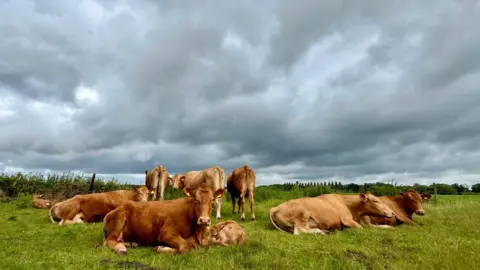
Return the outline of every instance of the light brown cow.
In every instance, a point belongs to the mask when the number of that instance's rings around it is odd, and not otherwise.
[[[72,198],[56,204],[50,209],[49,213],[52,223],[58,223],[59,225],[89,222],[98,222],[102,220],[106,214],[123,203],[130,201],[147,201],[149,190],[143,186],[139,188],[132,187],[132,190],[122,190],[100,193],[77,195]]]
[[[150,171],[146,170],[145,173],[145,186],[150,190],[150,194],[153,195],[153,200],[164,200],[164,191],[168,186],[171,179],[168,172],[163,165],[157,165],[156,167],[151,169]]]
[[[238,210],[241,215],[241,220],[245,220],[245,212],[244,207],[245,201],[245,197],[248,196],[250,204],[250,208],[251,220],[255,220],[254,207],[254,193],[256,177],[255,172],[247,165],[242,166],[244,167],[236,168],[232,171],[227,180],[227,189],[231,196],[232,202],[232,212],[235,213],[235,199],[238,198]]]
[[[107,214],[104,220],[104,233],[105,239],[104,244],[121,256],[127,252],[126,246],[133,246],[137,245],[148,246],[157,246],[157,252],[169,252],[184,253],[191,249],[200,247],[205,236],[204,235],[208,228],[211,222],[210,216],[212,208],[212,203],[215,198],[221,198],[226,190],[222,188],[215,191],[204,183],[201,183],[196,189],[184,188],[183,191],[187,197],[172,200],[168,200],[145,202],[129,202],[124,204]]]
[[[205,183],[215,191],[224,188],[225,182],[225,173],[223,169],[219,166],[213,166],[215,167],[208,168],[202,171],[190,171],[181,175],[175,174],[172,178],[172,188],[177,189],[189,188],[194,189],[198,187],[201,183]],[[220,197],[215,200],[216,206],[216,219],[221,218],[221,211],[222,197]]]
[[[361,216],[367,214],[386,217],[393,217],[393,211],[384,204],[375,196],[369,192],[365,194],[355,195],[326,194],[316,197],[308,197],[291,200],[285,202],[276,207],[271,208],[269,212],[269,217],[272,224],[279,230],[295,234],[306,233],[324,234],[336,229],[341,229],[345,227],[361,229],[363,227],[358,223]]]
[[[33,207],[41,209],[47,209],[51,207],[52,207],[52,203],[50,200],[46,199],[42,199],[43,195],[39,195],[35,193],[33,194],[32,203]]]
[[[247,240],[246,234],[242,227],[239,224],[232,220],[228,220],[219,223],[209,228],[207,237],[205,237],[203,245],[205,246],[210,245],[215,245],[226,246],[237,245],[245,243]]]
[[[374,217],[366,215],[367,216],[362,217],[362,221],[368,224],[371,224],[377,227],[383,227],[384,225],[393,226],[398,225],[403,223],[413,225],[416,223],[412,220],[413,213],[423,216],[424,214],[424,210],[422,204],[422,199],[420,195],[415,190],[411,189],[406,192],[400,192],[399,195],[393,196],[379,196],[378,198],[394,212],[395,216],[390,218]]]

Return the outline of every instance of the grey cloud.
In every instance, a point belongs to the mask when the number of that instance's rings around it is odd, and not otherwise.
[[[458,1],[458,9],[446,7],[447,0],[433,4],[414,1],[372,1],[365,3],[354,1],[265,1],[260,4],[250,1],[228,5],[222,2],[199,3],[144,1],[93,1],[79,7],[64,3],[52,5],[44,1],[33,1],[36,5],[28,5],[24,2],[0,4],[0,24],[0,33],[7,40],[0,45],[0,95],[14,97],[13,105],[6,105],[15,115],[0,116],[0,124],[7,129],[0,134],[0,162],[27,169],[80,170],[105,174],[143,173],[144,169],[162,162],[171,173],[199,169],[218,164],[228,171],[249,162],[260,173],[259,183],[274,181],[271,175],[280,174],[282,181],[336,177],[353,180],[402,175],[405,171],[420,179],[448,176],[447,170],[476,175],[480,143],[478,128],[480,93],[476,90],[479,82],[477,53],[480,43],[480,37],[475,31],[479,11],[466,12]],[[75,91],[80,85],[98,92],[98,104],[75,99]],[[34,103],[46,103],[44,107],[34,108]],[[318,44],[331,44],[324,48]]]

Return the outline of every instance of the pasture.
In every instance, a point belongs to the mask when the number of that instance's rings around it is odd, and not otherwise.
[[[47,209],[35,209],[30,206],[31,196],[21,196],[10,201],[0,202],[0,253],[1,269],[217,269],[427,269],[476,269],[480,263],[480,228],[480,196],[472,195],[439,195],[437,201],[424,202],[425,216],[413,216],[419,226],[412,227],[403,225],[394,230],[378,229],[351,230],[337,231],[328,236],[312,235],[301,235],[297,236],[274,230],[268,221],[267,210],[292,197],[290,192],[278,192],[271,196],[264,196],[275,199],[257,198],[256,207],[256,221],[249,221],[249,204],[245,205],[247,220],[242,223],[237,215],[231,213],[231,202],[223,198],[222,213],[222,220],[232,219],[240,223],[247,233],[249,243],[235,247],[212,247],[195,250],[183,255],[158,254],[150,247],[130,249],[128,255],[121,258],[105,247],[94,247],[102,241],[102,224],[77,224],[69,226],[60,226],[50,223]]]

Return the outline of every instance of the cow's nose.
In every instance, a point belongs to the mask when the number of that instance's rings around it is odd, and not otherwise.
[[[423,216],[425,212],[423,211],[425,210],[418,210],[415,212],[418,216],[419,215]]]
[[[200,217],[198,221],[199,224],[202,225],[209,225],[210,223],[210,218],[208,217]]]

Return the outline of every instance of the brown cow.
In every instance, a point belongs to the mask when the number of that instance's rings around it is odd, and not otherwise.
[[[361,229],[363,227],[358,223],[361,216],[367,214],[387,217],[391,217],[394,215],[393,211],[384,204],[375,196],[369,192],[365,194],[355,195],[325,194],[317,197],[308,197],[291,200],[285,202],[276,207],[271,208],[269,212],[269,217],[272,224],[279,230],[295,234],[306,233],[324,234],[332,230],[341,229],[344,227]]]
[[[208,168],[202,171],[190,171],[186,173],[181,175],[175,174],[172,178],[172,188],[177,189],[189,188],[194,189],[198,187],[201,183],[205,183],[215,191],[219,189],[224,188],[225,182],[225,173],[223,169],[219,166],[213,166],[215,167]],[[221,218],[221,211],[222,197],[220,197],[215,200],[216,206],[216,219]]]
[[[232,171],[227,180],[227,189],[231,196],[232,202],[232,212],[235,213],[235,199],[238,198],[238,209],[241,214],[241,220],[245,220],[245,212],[244,207],[245,201],[245,197],[248,196],[250,204],[250,208],[251,220],[255,220],[254,207],[254,193],[256,177],[255,172],[247,165],[242,166],[244,167],[236,168]]]
[[[158,165],[149,171],[147,169],[145,172],[145,185],[151,192],[149,193],[153,195],[153,200],[164,200],[164,191],[168,186],[171,179],[168,172],[163,165]]]
[[[377,227],[383,227],[384,225],[393,226],[398,225],[403,223],[413,225],[416,223],[412,220],[413,213],[423,216],[424,214],[424,210],[422,204],[422,199],[420,195],[414,189],[410,189],[406,192],[400,192],[399,195],[393,196],[379,196],[378,198],[394,212],[395,216],[390,218],[374,217],[364,216],[362,221],[368,224],[371,224]]]
[[[43,195],[39,195],[35,193],[33,194],[32,203],[33,207],[41,209],[47,209],[51,207],[52,206],[52,202],[50,200],[46,199],[42,199],[40,198],[44,196]]]
[[[130,201],[147,201],[149,190],[143,186],[139,188],[132,187],[132,190],[122,190],[100,193],[77,195],[72,198],[56,204],[50,209],[49,213],[52,223],[58,223],[59,225],[68,224],[88,222],[100,222],[106,214],[123,203]]]
[[[212,203],[215,198],[221,198],[226,190],[222,188],[215,191],[204,183],[201,183],[196,189],[184,188],[183,191],[187,197],[172,200],[168,200],[145,202],[129,202],[124,204],[107,214],[104,220],[104,235],[105,239],[104,244],[121,256],[127,252],[126,245],[133,246],[137,244],[147,246],[157,245],[156,252],[172,252],[183,253],[192,248],[197,248],[201,246],[206,231],[211,222],[210,215],[212,208]]]
[[[203,246],[212,245],[229,246],[233,245],[237,245],[245,243],[247,239],[246,234],[242,227],[239,224],[232,220],[228,220],[219,223],[214,226],[210,227],[208,231],[208,236],[204,240]]]
[[[424,201],[431,199],[432,196],[429,194],[424,193],[422,194],[421,195],[422,200],[426,200]]]

